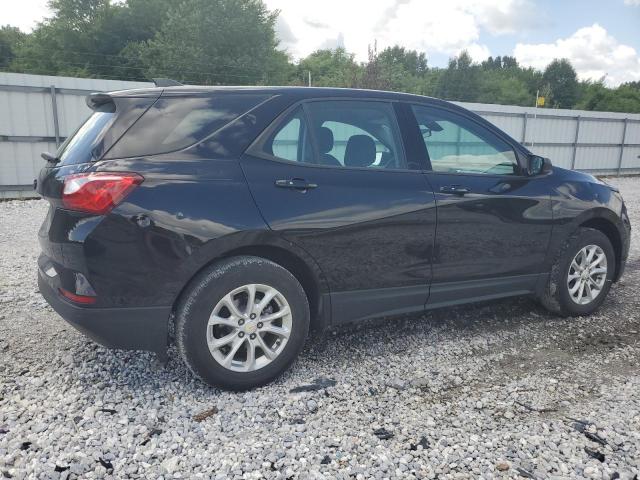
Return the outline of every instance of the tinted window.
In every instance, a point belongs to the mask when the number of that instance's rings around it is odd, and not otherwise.
[[[463,116],[439,109],[420,106],[413,106],[413,110],[429,155],[433,171],[456,173],[464,173],[510,175],[519,174],[519,169],[515,153],[511,146],[489,131]]]
[[[114,97],[109,101],[97,107],[84,124],[61,145],[57,152],[57,156],[61,161],[61,165],[87,163],[102,158],[105,152],[107,152],[122,135],[153,103],[157,97],[146,96],[144,97]]]
[[[293,161],[309,163],[314,163],[313,151],[308,134],[308,126],[302,108],[298,107],[295,111],[286,118],[281,124],[270,136],[266,142],[264,148],[265,153],[283,159]]]
[[[406,168],[396,124],[394,111],[392,105],[383,102],[353,101],[319,101],[307,103],[311,125],[317,144],[320,164],[349,167],[386,168]]]
[[[107,158],[118,158],[165,153],[183,149],[196,143],[222,128],[268,98],[266,95],[244,94],[219,94],[211,96],[177,97],[167,97],[158,99],[148,111],[133,126],[108,153]]]
[[[114,112],[102,111],[97,111],[92,113],[82,126],[61,145],[56,156],[60,159],[59,165],[64,165],[86,163],[96,159],[97,157],[94,153],[105,133],[114,121],[116,115]]]

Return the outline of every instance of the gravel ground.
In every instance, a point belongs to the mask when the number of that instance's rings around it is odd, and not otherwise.
[[[635,236],[625,278],[613,288],[603,308],[593,316],[574,319],[555,318],[527,298],[432,312],[422,318],[393,320],[344,329],[310,341],[293,369],[273,385],[242,394],[220,392],[195,381],[172,351],[168,367],[157,367],[150,353],[110,351],[94,345],[62,321],[39,296],[36,284],[37,230],[47,208],[43,201],[1,202],[0,208],[0,477],[13,478],[581,478],[633,479],[640,473],[640,309],[640,239]],[[611,180],[623,190],[634,226],[640,224],[640,178]]]

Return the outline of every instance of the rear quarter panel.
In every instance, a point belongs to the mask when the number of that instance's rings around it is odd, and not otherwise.
[[[137,306],[170,305],[187,282],[198,270],[228,249],[245,242],[247,236],[257,237],[268,230],[257,210],[237,161],[177,158],[171,154],[151,159],[132,159],[104,161],[96,165],[97,170],[120,171],[134,171],[144,175],[145,181],[96,226],[85,242],[86,263],[97,293],[106,293],[109,298],[104,300],[113,305],[129,304]],[[224,242],[214,242],[222,237]]]

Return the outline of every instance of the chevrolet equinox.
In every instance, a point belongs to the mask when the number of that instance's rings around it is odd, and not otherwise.
[[[289,367],[301,350],[309,331],[366,319],[421,312],[427,309],[519,295],[533,296],[555,315],[570,316],[590,314],[602,304],[611,286],[622,276],[630,244],[630,222],[619,190],[590,175],[553,166],[484,119],[454,104],[431,98],[390,92],[296,87],[171,87],[89,94],[86,102],[93,112],[85,123],[53,154],[42,154],[47,161],[36,182],[38,193],[51,204],[40,231],[39,290],[60,316],[97,342],[111,348],[150,350],[166,361],[170,321],[174,324],[178,352],[192,372],[209,384],[237,391],[268,383]]]

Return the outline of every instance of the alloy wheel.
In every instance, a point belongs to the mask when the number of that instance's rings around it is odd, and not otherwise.
[[[596,299],[599,295],[604,287],[607,277],[607,258],[602,248],[596,245],[588,245],[579,250],[571,262],[568,272],[567,279],[567,285],[572,301],[580,305],[587,305]]]
[[[214,308],[207,323],[207,345],[214,359],[222,366],[232,371],[247,372],[260,369],[272,362],[283,350],[290,336],[292,327],[292,316],[289,304],[283,294],[271,286],[260,284],[247,284],[231,291],[220,300]]]

